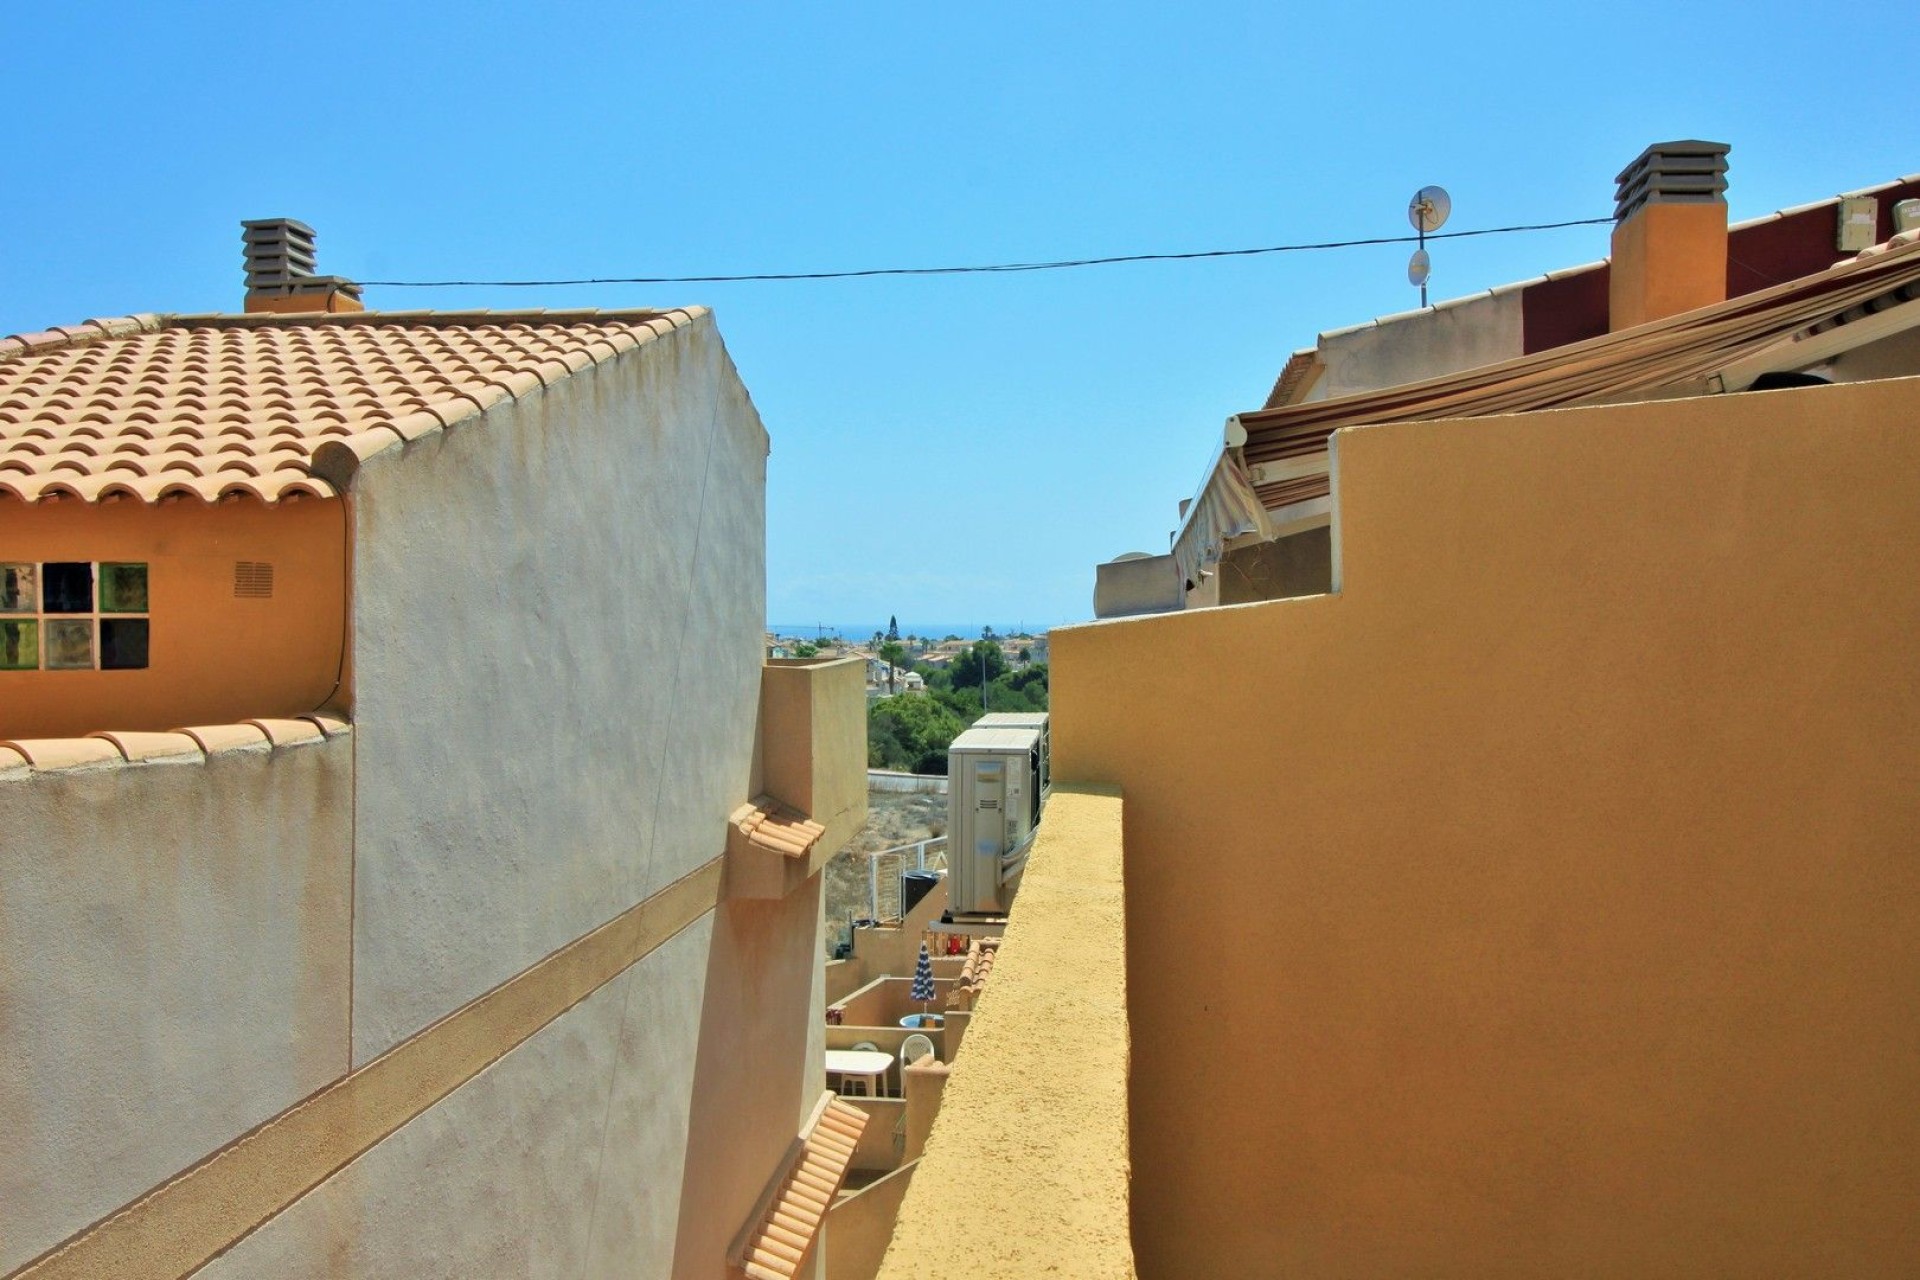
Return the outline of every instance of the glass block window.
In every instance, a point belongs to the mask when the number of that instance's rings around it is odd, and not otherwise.
[[[131,562],[0,562],[0,671],[146,669],[149,664],[150,627],[147,564]]]
[[[33,619],[17,619],[0,617],[0,670],[38,670],[38,621]]]
[[[0,614],[36,612],[38,608],[37,565],[29,563],[0,563]]]
[[[94,566],[88,562],[49,562],[42,565],[43,612],[65,614],[94,612],[93,588],[94,584]]]
[[[102,563],[99,567],[99,608],[102,613],[130,613],[143,614],[148,611],[147,580],[147,566],[142,563]]]

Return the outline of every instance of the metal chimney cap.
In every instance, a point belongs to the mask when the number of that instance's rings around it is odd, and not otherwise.
[[[1697,157],[1711,157],[1720,159],[1724,169],[1724,161],[1731,148],[1729,144],[1696,139],[1689,139],[1655,143],[1649,146],[1616,175],[1616,184],[1623,184],[1638,170],[1658,163],[1661,158],[1683,159]]]
[[[318,274],[315,250],[316,235],[309,225],[291,218],[242,219],[245,279],[249,299],[317,295],[330,299],[342,296],[358,305],[361,286],[342,277]]]
[[[1615,223],[1624,222],[1646,203],[1725,203],[1728,144],[1697,140],[1682,140],[1653,144],[1617,175]]]
[[[287,229],[311,239],[316,235],[312,227],[296,219],[286,218],[270,218],[266,219],[241,220],[242,228],[249,231],[259,229]]]

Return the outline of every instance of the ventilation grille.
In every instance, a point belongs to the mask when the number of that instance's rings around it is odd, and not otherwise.
[[[1690,140],[1654,144],[1617,175],[1615,222],[1622,222],[1647,203],[1712,203],[1725,201],[1728,144]]]
[[[983,811],[998,811],[1000,808],[1000,802],[996,799],[981,799],[978,803],[978,808]]]
[[[239,598],[265,599],[273,597],[274,573],[272,564],[267,562],[240,561],[235,563],[234,574],[234,597]]]
[[[316,269],[314,233],[311,227],[292,219],[265,219],[242,222],[247,287],[254,288],[291,283],[297,279],[314,276]]]

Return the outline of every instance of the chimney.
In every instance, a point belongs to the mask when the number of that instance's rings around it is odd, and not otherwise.
[[[1610,330],[1617,331],[1726,300],[1728,223],[1725,197],[1728,144],[1688,140],[1658,143],[1648,148],[1618,175],[1610,273]]]
[[[242,221],[247,290],[243,307],[247,313],[356,312],[364,310],[359,285],[340,277],[317,275],[313,228],[296,220],[283,218]]]

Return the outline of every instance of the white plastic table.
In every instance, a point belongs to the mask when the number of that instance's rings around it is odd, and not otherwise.
[[[846,1092],[846,1084],[852,1079],[863,1080],[869,1097],[879,1097],[882,1079],[894,1060],[889,1053],[867,1050],[846,1050],[826,1049],[825,1054],[825,1069],[840,1076],[842,1081],[842,1093]]]

